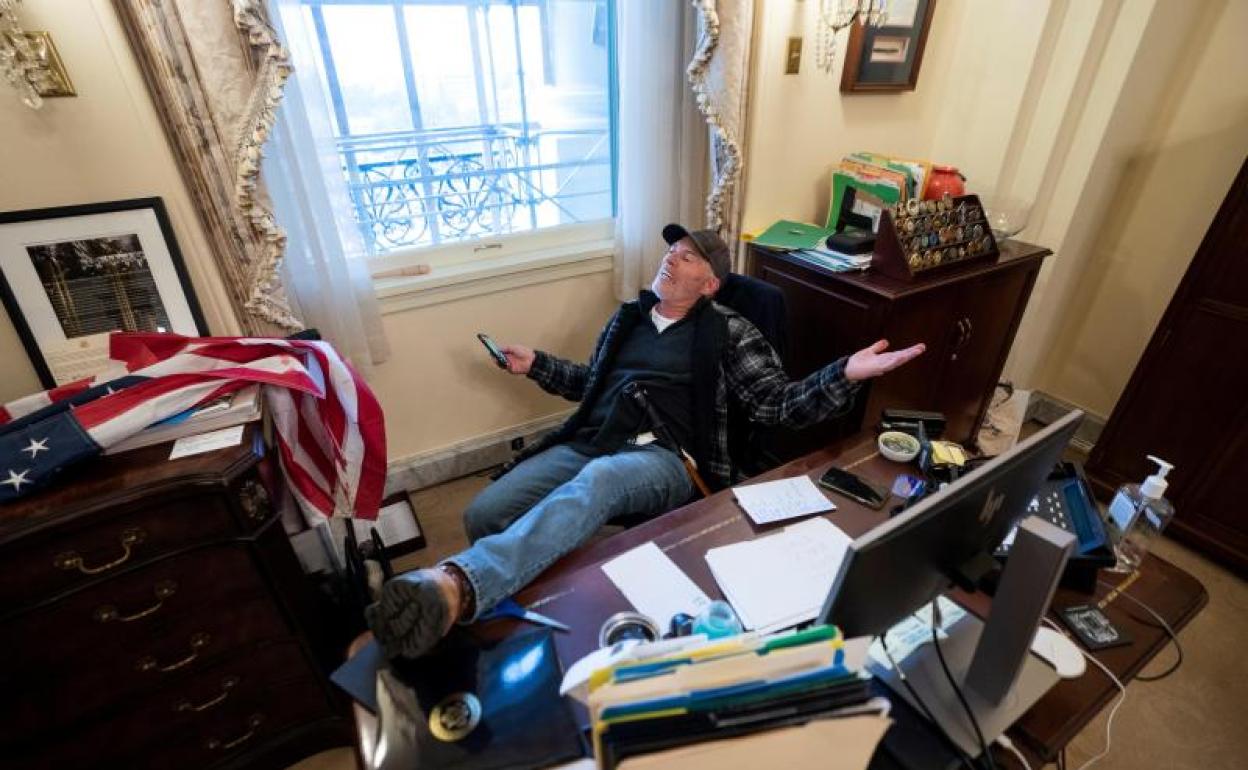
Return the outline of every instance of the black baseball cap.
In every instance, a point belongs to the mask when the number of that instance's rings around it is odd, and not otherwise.
[[[721,282],[730,271],[731,261],[729,249],[726,243],[714,230],[706,229],[690,231],[678,224],[673,223],[665,226],[662,230],[662,236],[668,245],[672,245],[686,237],[690,238],[699,252],[711,266],[714,274]]]

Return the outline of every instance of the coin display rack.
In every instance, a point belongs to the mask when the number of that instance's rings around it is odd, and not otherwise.
[[[889,276],[907,280],[936,271],[944,271],[982,260],[997,258],[999,251],[977,195],[952,196],[947,195],[939,199],[901,201],[885,209],[881,216],[871,268]]]

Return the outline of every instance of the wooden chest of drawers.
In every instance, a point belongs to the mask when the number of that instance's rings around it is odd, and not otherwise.
[[[168,462],[169,444],[97,460],[49,490],[0,508],[0,701],[0,767],[42,768],[133,767],[284,767],[327,747],[350,743],[346,706],[335,695],[324,674],[339,652],[326,648],[309,587],[269,500],[281,489],[255,429],[249,429],[241,446]]]

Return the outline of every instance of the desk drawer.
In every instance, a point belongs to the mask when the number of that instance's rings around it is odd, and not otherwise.
[[[56,532],[54,536],[31,537],[12,545],[0,552],[0,562],[6,566],[0,573],[0,614],[7,616],[57,595],[121,573],[186,547],[224,540],[237,534],[232,517],[220,496],[205,495],[125,514],[112,510],[85,518],[89,523],[81,528]]]
[[[128,756],[142,759],[147,754],[163,754],[165,743],[174,735],[200,731],[220,715],[233,715],[243,723],[255,711],[271,711],[278,699],[286,694],[306,699],[312,713],[318,706],[327,710],[327,699],[317,683],[317,675],[308,663],[297,643],[288,641],[242,651],[228,660],[205,668],[143,699],[120,715],[97,722],[76,733],[72,741],[56,740],[56,736],[24,742],[5,751],[6,756],[19,759],[22,767],[72,768],[99,767],[130,767],[135,763],[120,761]],[[306,686],[310,683],[316,687],[316,692]]]
[[[25,734],[61,727],[104,706],[139,692],[163,688],[189,672],[198,671],[235,653],[240,648],[260,641],[281,639],[289,633],[285,620],[268,597],[259,595],[242,602],[205,605],[200,612],[174,620],[158,634],[135,644],[100,649],[84,638],[80,652],[51,669],[18,669],[0,695],[0,743],[20,739]]]
[[[240,545],[207,548],[146,566],[84,588],[45,608],[24,615],[4,626],[0,641],[0,660],[20,663],[19,669],[54,670],[63,662],[82,656],[88,650],[131,649],[157,636],[172,623],[211,604],[227,604],[261,594],[266,588],[246,548]],[[0,672],[0,686],[8,676]]]

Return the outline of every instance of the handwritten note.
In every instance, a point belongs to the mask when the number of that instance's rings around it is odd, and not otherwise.
[[[823,494],[806,475],[734,488],[733,493],[738,502],[756,524],[772,523],[816,513],[835,510],[836,506]]]

